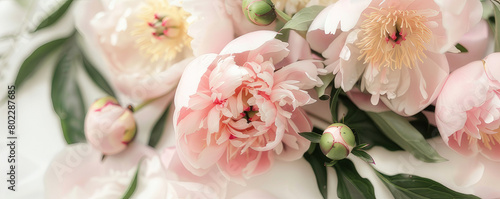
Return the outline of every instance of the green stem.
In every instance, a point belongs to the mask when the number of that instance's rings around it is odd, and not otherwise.
[[[150,99],[145,101],[133,108],[134,112],[137,112],[138,111],[147,105],[157,100],[166,96],[167,94],[163,95],[162,95],[158,97]]]
[[[275,11],[279,17],[279,19],[286,23],[291,20],[291,17],[282,11],[278,9],[275,9]]]

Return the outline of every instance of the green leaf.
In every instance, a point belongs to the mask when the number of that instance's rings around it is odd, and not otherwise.
[[[91,79],[99,88],[110,96],[115,97],[116,99],[116,95],[111,87],[107,81],[87,58],[83,52],[82,54],[82,60],[84,68],[87,73]]]
[[[332,94],[333,98],[331,98],[329,106],[330,106],[330,110],[333,122],[334,123],[338,123],[338,99],[340,94],[342,90],[343,89],[339,89],[341,88],[336,89],[333,87],[332,86],[331,96]],[[335,90],[335,94],[334,92]]]
[[[360,199],[364,198],[369,199],[375,199],[374,189],[373,186],[369,180],[360,176],[357,171],[353,163],[348,159],[344,159],[337,162],[334,167],[337,174],[338,183],[337,190],[337,196],[342,199],[353,199],[351,198]]]
[[[375,162],[371,156],[366,152],[362,150],[356,149],[354,149],[350,152],[354,155],[366,162],[371,164],[375,164]]]
[[[357,139],[359,139],[358,143],[365,143],[369,145],[365,149],[367,150],[374,146],[381,146],[391,151],[402,150],[402,148],[400,147],[385,135],[380,130],[364,111],[360,110],[347,96],[340,95],[339,98],[342,103],[347,107],[348,111],[344,118],[343,123],[351,128],[355,134]]]
[[[166,109],[161,116],[156,122],[151,132],[149,140],[148,145],[154,148],[155,148],[161,138],[164,131],[165,124],[167,120],[167,118],[171,105],[172,104],[169,104]]]
[[[141,164],[143,160],[144,159],[141,159],[138,164],[136,171],[131,182],[128,187],[126,192],[125,193],[122,197],[122,199],[127,199],[131,198],[131,197],[135,191],[137,187],[138,180],[138,176],[140,169]]]
[[[461,53],[467,53],[468,51],[464,46],[459,43],[458,43],[454,46],[459,50],[460,50]]]
[[[50,26],[59,20],[67,11],[71,4],[72,4],[73,0],[66,0],[61,6],[46,18],[38,25],[36,29],[31,32],[35,32],[38,31],[42,29]]]
[[[313,143],[319,143],[321,138],[321,134],[320,134],[313,132],[303,132],[298,134],[312,142]]]
[[[416,158],[425,162],[442,162],[447,160],[442,157],[430,146],[422,135],[403,117],[391,111],[381,112],[383,113],[366,112],[369,117],[373,120],[382,131],[386,135],[393,141],[401,147],[415,156]]]
[[[329,74],[323,76],[319,76],[323,83],[323,85],[319,87],[315,87],[315,89],[318,95],[318,98],[321,100],[326,100],[330,99],[330,95],[326,94],[325,92],[327,88],[333,80],[335,76],[333,73],[329,73]]]
[[[298,31],[307,31],[312,22],[316,17],[325,7],[316,5],[314,6],[307,7],[302,9],[298,12],[284,25],[283,29],[292,29]]]
[[[395,198],[406,199],[420,199],[443,198],[450,198],[473,199],[479,199],[478,197],[471,195],[464,194],[456,192],[446,187],[439,183],[429,179],[413,175],[404,174],[400,174],[392,176],[385,175],[377,171],[376,172],[377,175],[388,188],[392,194]]]
[[[368,148],[369,144],[363,143],[364,144],[359,144],[354,147],[353,150],[364,150],[367,146]]]
[[[495,52],[500,52],[500,2],[497,0],[493,0],[491,1],[494,5],[493,7],[494,11],[495,25],[494,31],[495,47]]]
[[[32,52],[32,54],[27,57],[21,65],[16,78],[15,83],[14,83],[17,88],[21,87],[25,80],[37,70],[40,65],[41,62],[51,53],[57,49],[61,46],[66,42],[68,38],[60,38],[62,39],[58,39],[54,40],[42,45]]]
[[[324,156],[319,148],[319,145],[316,145],[317,149],[315,150],[314,150],[313,154],[305,153],[304,154],[304,158],[308,161],[312,168],[316,178],[317,185],[321,194],[323,197],[325,199],[328,197],[327,180],[327,171],[325,166],[325,162],[326,156]]]
[[[51,95],[53,107],[60,119],[64,137],[67,143],[70,144],[86,141],[84,133],[84,122],[86,111],[80,90],[76,80],[76,62],[79,55],[76,49],[72,48],[66,52],[57,64],[55,68],[52,80]]]

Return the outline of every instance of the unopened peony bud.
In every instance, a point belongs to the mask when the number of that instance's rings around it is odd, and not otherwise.
[[[320,143],[320,147],[323,153],[329,158],[333,160],[340,160],[346,158],[349,154],[356,144],[354,135],[352,131],[349,127],[344,124],[340,123],[335,123],[326,128],[321,138]]]
[[[124,150],[128,144],[134,138],[136,131],[136,126],[132,111],[126,108],[121,107],[118,103],[117,100],[112,97],[104,97],[94,102],[89,109],[85,119],[85,134],[88,141],[91,145],[100,151],[105,155],[111,155],[116,154]]]
[[[274,4],[269,0],[243,0],[242,7],[244,13],[247,18],[248,19],[253,23],[260,26],[265,26],[271,24],[276,18],[276,14],[274,8]]]

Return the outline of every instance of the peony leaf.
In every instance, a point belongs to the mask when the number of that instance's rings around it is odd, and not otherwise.
[[[401,147],[415,156],[416,158],[425,162],[442,162],[447,160],[440,156],[427,142],[420,132],[419,132],[403,117],[391,111],[381,112],[383,113],[366,112],[369,117],[374,121],[377,126],[381,129],[384,134]]]
[[[360,110],[347,96],[340,95],[339,98],[343,105],[347,106],[348,112],[344,117],[342,122],[351,128],[355,134],[357,139],[359,139],[358,143],[365,143],[369,145],[365,149],[369,149],[374,146],[382,146],[388,150],[392,151],[401,150],[403,149],[400,147],[390,139],[383,133],[380,130],[364,111]]]
[[[494,30],[495,48],[495,52],[500,52],[500,1],[498,0],[492,0],[490,1],[494,4],[493,8],[494,12],[495,24]]]
[[[375,162],[371,156],[366,152],[363,150],[361,150],[356,148],[354,149],[353,149],[351,153],[364,161],[371,164],[375,164]]]
[[[307,7],[302,9],[298,12],[284,25],[283,29],[292,29],[298,31],[307,31],[312,22],[315,18],[325,7],[316,5],[314,6]]]
[[[67,143],[70,144],[86,141],[84,133],[84,122],[86,111],[81,92],[76,80],[76,64],[79,57],[79,52],[76,48],[71,48],[65,52],[57,64],[54,71],[51,88],[51,95],[53,107],[60,119],[64,137]]]
[[[411,117],[415,118],[415,120],[411,120],[410,123],[416,129],[423,135],[425,139],[433,138],[434,137],[439,136],[439,132],[436,126],[431,125],[428,120],[426,116],[421,112],[420,112],[413,116]]]
[[[57,49],[61,46],[66,42],[68,38],[61,38],[49,42],[42,45],[32,52],[32,54],[27,57],[21,65],[19,70],[14,84],[18,89],[24,82],[24,81],[36,71],[40,65],[41,62],[51,53]]]
[[[150,136],[149,140],[148,145],[154,148],[155,148],[161,138],[164,131],[165,123],[167,122],[167,118],[170,108],[172,104],[169,104],[163,113],[157,121],[152,130]]]
[[[435,181],[425,178],[413,175],[404,174],[400,174],[392,176],[389,176],[376,171],[377,175],[388,188],[392,194],[395,198],[410,199],[419,199],[442,198],[451,198],[474,199],[478,199],[478,197],[471,195],[459,193],[452,190]]]
[[[333,122],[334,123],[339,123],[338,116],[338,110],[339,96],[342,90],[343,89],[338,88],[338,89],[333,88],[333,85],[332,87],[331,94],[329,95],[333,96],[330,101],[329,107],[330,105],[330,110]]]
[[[325,159],[328,159],[322,153],[320,149],[319,150],[319,145],[317,145],[318,148],[312,153],[314,154],[304,153],[304,158],[308,161],[312,168],[316,178],[317,185],[321,194],[322,195],[324,199],[328,198],[327,179],[327,173],[325,165]],[[324,159],[320,158],[324,157]]]
[[[128,187],[126,192],[125,193],[121,198],[123,199],[127,199],[131,198],[131,197],[135,191],[137,187],[138,180],[138,176],[140,169],[141,164],[143,160],[144,159],[141,159],[138,164],[136,171],[131,182]]]
[[[298,134],[312,142],[313,143],[319,143],[321,138],[321,134],[320,134],[313,132],[303,132]]]
[[[353,163],[348,159],[344,159],[337,162],[334,166],[334,168],[337,174],[338,183],[337,190],[337,196],[342,199],[347,199],[356,198],[354,199],[363,198],[370,199],[375,198],[374,190],[373,186],[369,180],[360,176],[357,171]]]
[[[88,59],[85,55],[86,54],[82,53],[82,60],[84,68],[87,73],[92,81],[103,91],[110,96],[115,97],[116,99],[116,95],[111,87],[104,77],[101,74]]]
[[[36,28],[36,29],[31,32],[35,32],[50,26],[56,22],[66,13],[73,1],[74,0],[66,0],[65,2],[61,4],[61,6],[57,9],[40,23]]]
[[[329,73],[329,74],[321,76],[319,76],[323,83],[323,85],[319,87],[315,87],[315,89],[318,95],[318,98],[321,100],[326,100],[331,99],[329,98],[332,97],[325,92],[328,87],[333,80],[335,76],[333,73]]]

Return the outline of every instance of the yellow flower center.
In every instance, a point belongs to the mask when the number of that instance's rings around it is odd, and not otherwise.
[[[376,10],[364,16],[367,18],[361,24],[362,39],[356,44],[360,49],[361,54],[358,59],[360,60],[364,58],[364,63],[386,67],[393,69],[399,69],[404,65],[410,68],[414,66],[419,59],[422,62],[422,57],[425,57],[424,50],[426,50],[425,44],[431,40],[432,31],[423,23],[427,22],[427,17],[419,14],[419,12],[414,10],[398,10],[382,8],[371,8]]]
[[[500,132],[498,132],[494,134],[489,134],[481,132],[480,131],[481,140],[486,148],[490,150],[492,149],[492,146],[490,145],[500,144]],[[500,129],[496,130],[499,131],[500,131]]]
[[[171,5],[165,0],[150,0],[140,8],[137,16],[141,21],[134,25],[135,29],[131,33],[136,39],[136,43],[141,52],[150,59],[152,63],[161,59],[166,62],[173,61],[179,53],[182,53],[186,48],[190,48],[191,39],[187,34],[188,25],[187,18],[191,15],[179,7]]]

